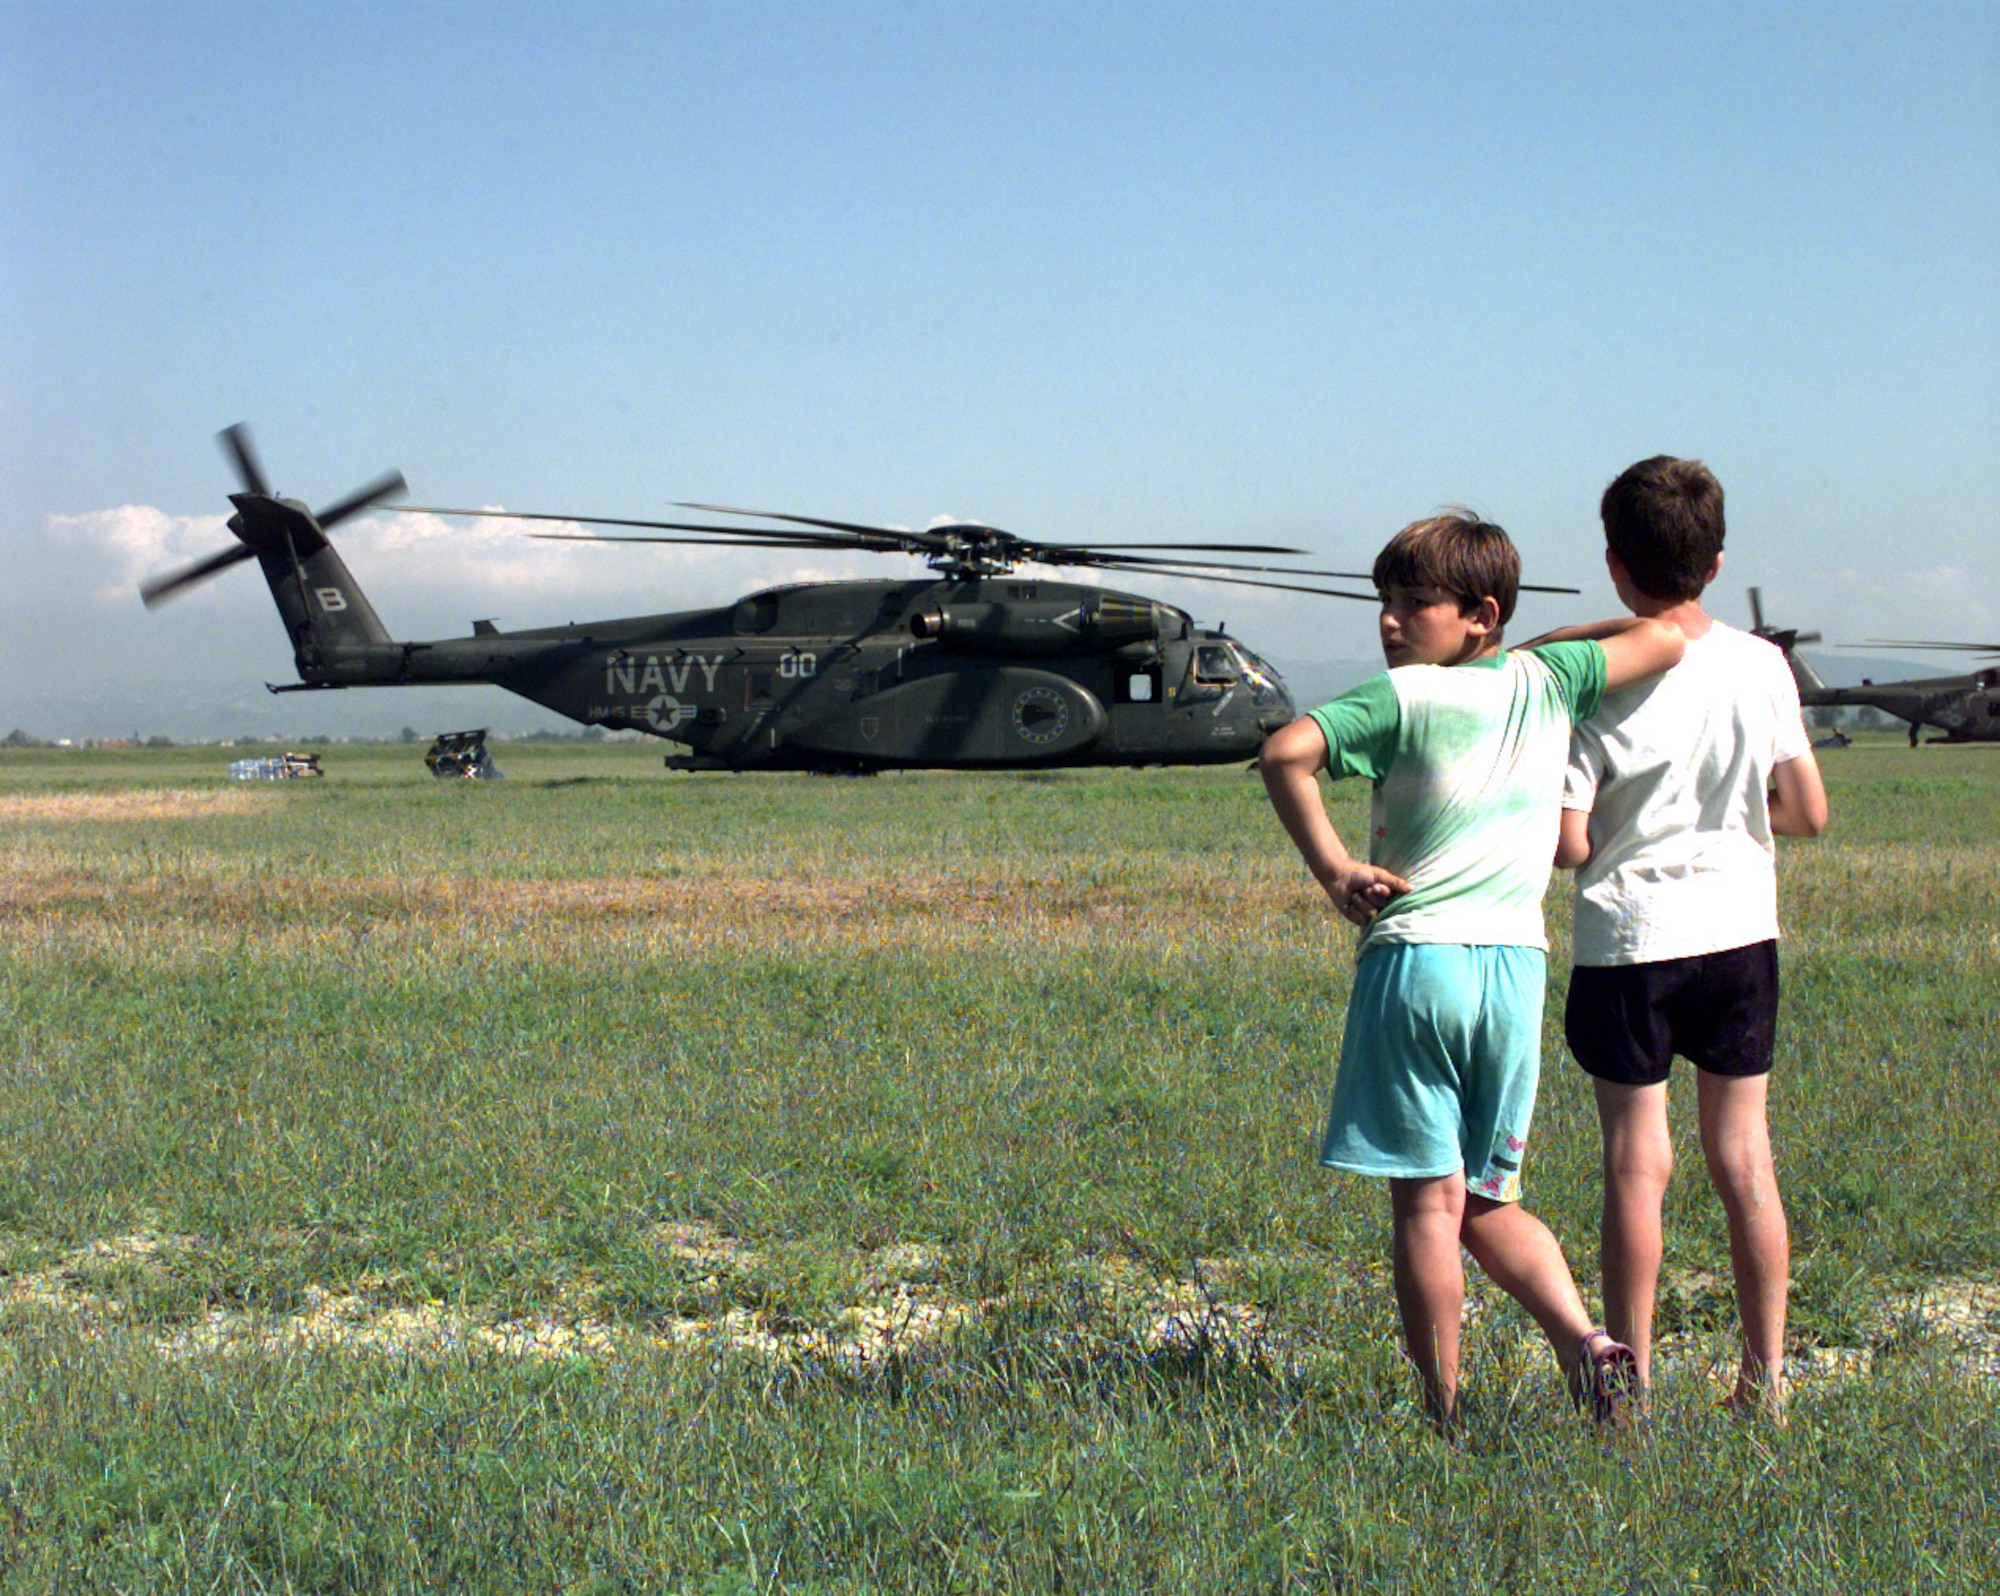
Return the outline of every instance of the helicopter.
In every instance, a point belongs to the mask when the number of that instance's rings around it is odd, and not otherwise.
[[[935,574],[918,580],[826,580],[771,587],[718,607],[513,631],[475,620],[470,637],[414,642],[393,639],[325,534],[340,522],[408,492],[400,473],[388,473],[318,512],[272,491],[242,423],[218,435],[244,486],[230,497],[235,545],[140,588],[149,608],[252,557],[258,561],[293,644],[298,683],[267,685],[273,693],[393,685],[492,683],[584,724],[641,731],[687,748],[665,759],[670,770],[869,772],[885,769],[1207,764],[1246,760],[1297,712],[1282,676],[1225,628],[1198,625],[1184,609],[1134,593],[1019,574],[1022,564],[1129,571],[1378,603],[1369,576],[1193,558],[1214,553],[1298,556],[1306,551],[1261,544],[1061,544],[1030,540],[979,522],[945,520],[920,531],[710,505],[677,505],[714,516],[757,519],[759,526],[406,506],[407,512],[646,529],[638,535],[528,533],[555,541],[667,543],[821,552],[863,550],[919,556]],[[1370,582],[1366,592],[1319,587],[1323,578]]]
[[[1865,706],[1879,709],[1908,722],[1909,745],[1915,748],[1926,725],[1944,733],[1929,742],[2000,742],[2000,668],[1985,666],[1966,674],[1880,683],[1865,679],[1859,687],[1830,687],[1795,650],[1796,643],[1819,641],[1819,633],[1766,627],[1759,588],[1751,587],[1749,594],[1754,634],[1780,646],[1799,688],[1801,707]],[[2000,655],[2000,643],[1965,643],[1879,639],[1873,645]]]

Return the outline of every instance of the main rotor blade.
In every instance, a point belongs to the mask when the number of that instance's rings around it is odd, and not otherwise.
[[[1324,578],[1373,582],[1373,572],[1312,570],[1291,573]],[[1530,592],[1578,596],[1582,590],[1570,586],[1518,583],[1517,592]]]
[[[927,546],[939,546],[943,535],[959,529],[954,526],[927,529],[921,532],[790,514],[675,500],[677,507],[694,509],[709,513],[718,513],[783,521],[794,524],[860,535],[920,541]],[[1010,536],[999,529],[976,523],[961,523],[965,529]]]
[[[254,551],[246,544],[236,544],[170,575],[142,584],[140,591],[144,606],[151,608],[189,587],[197,584],[235,564],[253,557]]]
[[[748,516],[851,532],[934,539],[965,531],[986,533],[1024,546],[1032,542],[985,523],[967,522],[926,528],[922,533],[901,532],[894,529],[784,513],[681,501],[678,506],[714,513]],[[1166,549],[1303,556],[1311,551],[1279,546],[1238,543],[1150,543],[1089,544],[1092,549]],[[1036,547],[1053,549],[1085,546],[1036,543]]]
[[[722,538],[741,540],[784,535],[800,544],[836,548],[878,548],[900,553],[912,535],[904,533],[880,533],[871,541],[863,534],[780,533],[777,529],[744,528],[687,523],[530,512],[517,512],[405,505],[397,507],[396,513],[424,513],[476,518],[541,521],[587,525],[625,526],[670,531],[706,532]]]
[[[218,440],[234,460],[240,477],[247,491],[269,497],[270,489],[254,450],[247,424],[237,423],[217,434]]]
[[[407,484],[400,472],[392,470],[316,513],[316,520],[323,531],[328,530],[356,514],[384,500],[401,496],[407,492]]]
[[[1266,581],[1248,578],[1209,575],[1200,570],[1181,570],[1149,564],[1141,568],[1158,577],[1308,593],[1378,603],[1379,594],[1340,591],[1297,584]],[[1026,553],[1019,556],[1023,563],[1082,565],[1115,570],[1131,568],[1123,560],[1113,556],[1098,560],[1075,558],[1054,561],[1041,559],[1038,554]]]
[[[529,533],[523,535],[534,540],[635,544],[677,544],[719,549],[760,548],[869,552],[901,552],[895,551],[863,550],[852,544],[832,544],[802,536],[774,535],[764,538],[745,538],[729,541],[707,538],[638,535],[624,536],[605,534],[551,534]]]
[[[1195,567],[1206,570],[1224,570],[1295,576],[1373,582],[1372,573],[1301,569],[1138,555],[1113,555],[1106,559],[1084,558],[1075,562],[1163,570],[1176,566]],[[1033,546],[1042,551],[1062,550],[1066,559],[1041,561],[1054,564],[1066,563],[1072,556],[1093,556],[1101,550],[1143,546],[1139,545],[1101,545],[1084,548],[1080,546],[1039,544]],[[1577,595],[1581,591],[1575,588],[1521,584],[1518,591]],[[1154,547],[1206,547],[1202,545],[1155,545]],[[1307,591],[1326,591],[1319,589],[1303,589]]]
[[[1108,567],[1166,571],[1176,567],[1257,573],[1288,576],[1324,576],[1341,574],[1297,570],[1236,563],[1168,557],[1111,553],[1095,548],[1061,545],[1030,545],[1036,551],[1027,557],[1049,564],[1077,563]],[[1048,557],[1060,552],[1061,558]]]
[[[1300,557],[1308,556],[1311,551],[1279,546],[1271,546],[1241,543],[1163,543],[1097,543],[1088,546],[1095,549],[1117,550],[1167,549],[1197,551],[1273,554]]]
[[[1179,571],[1168,569],[1158,569],[1153,574],[1160,577],[1209,582],[1266,589],[1299,592],[1361,601],[1370,604],[1378,604],[1381,596],[1374,592],[1352,592],[1288,583],[1266,581],[1248,578],[1213,576],[1196,571]]]

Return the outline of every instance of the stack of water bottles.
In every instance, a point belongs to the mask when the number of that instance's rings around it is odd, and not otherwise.
[[[286,752],[279,756],[241,759],[232,763],[229,768],[231,778],[239,780],[281,780],[320,777],[324,774],[317,755]]]

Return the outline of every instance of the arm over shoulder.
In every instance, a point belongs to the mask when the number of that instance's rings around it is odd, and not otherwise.
[[[1677,626],[1653,618],[1633,617],[1629,625],[1602,640],[1606,661],[1606,691],[1613,691],[1662,673],[1679,663],[1686,650],[1687,638]]]
[[[1569,707],[1572,726],[1579,723],[1595,712],[1606,688],[1606,651],[1599,642],[1585,638],[1532,644],[1528,650],[1546,666],[1555,677]]]

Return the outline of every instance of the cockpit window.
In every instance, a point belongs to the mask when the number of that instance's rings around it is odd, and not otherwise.
[[[1215,685],[1232,684],[1238,680],[1240,671],[1232,652],[1225,644],[1200,645],[1195,652],[1194,676],[1197,682]]]
[[[774,627],[778,618],[778,606],[776,598],[769,593],[751,595],[737,604],[732,617],[732,630],[738,635],[767,633]]]
[[[1253,702],[1261,706],[1286,701],[1287,696],[1278,673],[1251,651],[1239,643],[1232,643],[1231,647],[1240,666],[1242,678],[1250,689]]]

